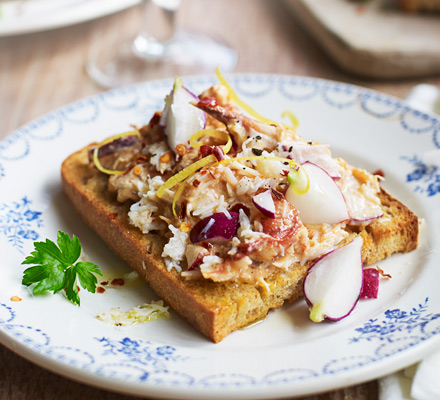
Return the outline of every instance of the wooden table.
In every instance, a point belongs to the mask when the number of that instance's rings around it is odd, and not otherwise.
[[[18,127],[56,108],[104,90],[91,82],[84,69],[88,49],[95,40],[124,34],[135,26],[139,11],[135,7],[114,15],[77,25],[35,34],[0,38],[0,139]],[[197,30],[222,37],[237,49],[239,56],[237,72],[279,73],[311,76],[354,83],[403,98],[415,84],[424,83],[440,84],[440,77],[394,81],[370,81],[352,76],[338,69],[315,42],[303,31],[281,1],[255,0],[184,0],[178,15],[178,25],[184,28]],[[23,359],[4,347],[0,345],[0,399],[20,400],[25,399],[127,399],[131,397],[108,392],[83,385],[49,372]],[[306,399],[349,399],[364,400],[377,398],[377,381],[329,393],[310,397]]]

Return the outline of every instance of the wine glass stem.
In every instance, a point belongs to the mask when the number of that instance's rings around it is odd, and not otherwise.
[[[141,30],[147,30],[150,36],[154,37],[160,43],[164,44],[170,41],[174,35],[176,27],[176,12],[180,4],[180,0],[143,0],[143,26]]]
[[[177,10],[180,4],[180,0],[143,0],[141,5],[142,9],[142,25],[139,33],[134,40],[132,48],[133,52],[139,57],[146,59],[152,59],[164,57],[167,52],[167,48],[174,38],[176,26],[175,18]]]

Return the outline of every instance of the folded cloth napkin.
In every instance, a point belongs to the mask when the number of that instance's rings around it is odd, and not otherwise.
[[[379,400],[440,400],[440,351],[431,355],[424,359],[419,363],[385,377],[379,380]],[[413,107],[422,111],[431,112],[440,114],[440,88],[432,85],[423,84],[415,87],[409,94],[406,101]],[[423,154],[423,162],[427,165],[431,165],[440,168],[440,149],[434,149]]]
[[[422,111],[433,112],[440,114],[440,87],[432,85],[425,84],[421,84],[416,86],[411,90],[406,99],[406,102],[413,107],[417,109]]]
[[[383,378],[379,382],[379,400],[440,400],[440,352],[436,352],[419,363],[410,367]]]

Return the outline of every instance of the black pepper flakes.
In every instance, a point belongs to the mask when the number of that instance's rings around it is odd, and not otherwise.
[[[263,150],[261,149],[252,148],[252,153],[256,155],[257,156],[261,156],[263,152]]]

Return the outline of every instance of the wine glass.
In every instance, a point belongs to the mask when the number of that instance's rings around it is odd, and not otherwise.
[[[116,87],[146,80],[179,75],[210,73],[218,66],[224,71],[230,71],[235,68],[237,61],[237,53],[230,47],[218,40],[206,35],[192,33],[176,29],[175,16],[182,0],[142,0],[140,6],[142,13],[142,27],[134,38],[122,40],[116,43],[96,43],[90,50],[86,65],[86,69],[90,77],[101,86],[108,88]]]

